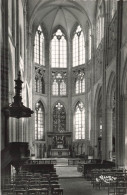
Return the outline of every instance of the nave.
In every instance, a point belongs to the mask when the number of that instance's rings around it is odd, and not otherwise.
[[[0,54],[1,76],[0,89],[1,93],[0,102],[1,115],[0,120],[0,130],[1,138],[0,142],[1,156],[1,183],[2,193],[9,194],[38,194],[74,194],[91,193],[95,194],[120,195],[126,194],[127,146],[127,10],[127,0],[30,0],[0,0]],[[55,189],[51,186],[57,185]]]
[[[114,167],[110,169],[99,169],[95,168],[92,170],[89,162],[89,170],[86,174],[84,170],[80,171],[78,167],[80,163],[76,164],[77,159],[73,159],[73,166],[68,163],[71,159],[61,158],[58,159],[56,158],[52,160],[54,163],[48,163],[52,161],[46,158],[44,165],[44,160],[38,159],[40,160],[30,160],[23,165],[17,174],[13,168],[11,177],[6,177],[2,178],[2,195],[64,195],[72,195],[70,194],[76,195],[80,194],[81,195],[87,194],[88,195],[124,195],[127,191],[127,171],[122,169],[117,169]],[[84,163],[84,169],[87,164],[88,163]]]

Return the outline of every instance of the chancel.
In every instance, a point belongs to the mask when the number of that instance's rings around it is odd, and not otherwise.
[[[86,194],[97,195],[127,195],[127,102],[127,1],[121,0],[63,0],[0,0],[0,51],[1,73],[1,185],[1,194],[4,195],[70,195]]]

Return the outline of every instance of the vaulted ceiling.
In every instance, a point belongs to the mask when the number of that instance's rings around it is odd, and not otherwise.
[[[79,23],[85,31],[85,25],[88,20],[89,23],[93,23],[94,19],[95,7],[96,3],[95,0],[89,1],[91,0],[28,0],[28,8],[29,12],[28,15],[31,28],[33,26],[37,27],[39,24],[44,23],[47,29],[49,34],[51,34],[53,29],[57,26],[60,25],[64,28],[66,29],[68,35],[70,34],[71,30],[75,23]]]

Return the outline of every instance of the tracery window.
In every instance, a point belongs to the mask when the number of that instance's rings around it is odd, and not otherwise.
[[[53,131],[61,132],[66,131],[66,112],[64,106],[59,102],[54,106],[53,113]]]
[[[78,94],[86,92],[85,91],[85,74],[83,72],[79,72],[81,73],[78,73],[77,78],[75,80],[75,93]]]
[[[111,18],[113,18],[115,13],[117,9],[117,1],[116,0],[112,0],[111,3]]]
[[[67,66],[67,44],[65,36],[61,30],[59,28],[56,32],[56,33],[53,34],[53,37],[51,43],[51,66],[54,68],[66,68]]]
[[[35,35],[34,46],[34,62],[40,65],[45,65],[45,41],[44,36],[40,25],[37,30]]]
[[[58,85],[58,81],[57,83],[56,78],[53,82],[52,87],[52,94],[58,96],[59,91],[58,88],[59,90]]]
[[[45,113],[43,105],[40,101],[37,103],[36,102],[35,109],[35,140],[44,140],[44,135],[45,137],[44,132],[44,128],[45,130],[44,125]]]
[[[84,64],[85,62],[85,48],[84,35],[80,25],[79,25],[76,30],[74,34],[73,41],[73,67]]]
[[[39,93],[45,94],[45,85],[44,78],[42,77],[35,77],[35,90],[38,94]]]
[[[85,110],[84,106],[82,102],[78,102],[76,105],[74,115],[74,131],[75,139],[85,139]]]
[[[98,7],[98,11],[96,21],[96,44],[98,48],[98,44],[99,45],[101,41],[104,36],[104,13],[102,1],[101,3]]]
[[[52,80],[53,78],[52,87],[52,95],[57,96],[63,96],[67,95],[66,84],[66,73],[56,73],[52,72]]]

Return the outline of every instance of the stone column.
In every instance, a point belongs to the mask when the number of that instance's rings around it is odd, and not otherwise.
[[[107,127],[106,132],[106,160],[113,160],[109,157],[111,157],[110,154],[112,151],[112,130],[113,124],[112,126],[113,122],[113,117],[112,119],[113,113],[112,108],[107,108],[107,113],[106,111],[107,115],[107,124],[106,129]]]
[[[68,118],[68,122],[66,127],[68,128],[67,131],[72,132],[73,130],[73,120],[72,105],[72,95],[73,91],[72,86],[72,71],[71,73],[72,67],[72,42],[70,41],[68,41],[68,47],[67,52],[68,50],[67,54],[68,52],[67,59],[67,63],[68,63],[67,67],[68,65],[67,70],[67,89],[68,105],[68,110],[67,108],[66,113],[68,113],[68,115],[66,115]],[[72,139],[73,141],[73,138]]]
[[[124,165],[127,170],[127,96],[124,100],[124,106],[125,110],[124,115],[125,116],[124,120],[125,134],[125,139],[124,148],[125,146],[124,151],[124,155],[125,153],[124,160]]]

